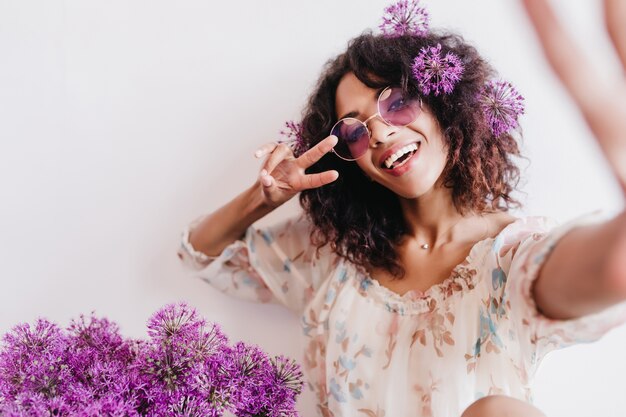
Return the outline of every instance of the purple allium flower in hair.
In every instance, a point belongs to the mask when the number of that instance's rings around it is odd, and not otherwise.
[[[518,116],[524,113],[524,99],[518,91],[509,82],[502,80],[491,80],[485,84],[480,95],[480,102],[484,112],[486,121],[495,136],[497,137],[513,129],[518,126]]]
[[[393,38],[406,35],[415,36],[423,36],[428,32],[429,22],[429,15],[425,8],[419,6],[419,0],[401,0],[385,8],[385,14],[382,22],[379,27],[384,36]]]
[[[415,57],[412,68],[413,75],[418,82],[419,89],[423,94],[427,95],[433,92],[435,96],[443,93],[448,94],[452,92],[457,82],[461,79],[464,69],[464,67],[459,57],[453,53],[449,52],[442,56],[441,51],[441,44],[437,44],[437,46],[425,47],[421,49],[419,54]]]
[[[280,143],[284,143],[291,147],[294,153],[294,157],[298,157],[308,150],[308,148],[304,140],[302,132],[302,124],[291,120],[286,122],[285,123],[285,129],[278,132],[285,138],[278,141]]]

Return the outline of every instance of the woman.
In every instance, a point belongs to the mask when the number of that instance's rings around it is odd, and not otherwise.
[[[301,316],[306,342],[304,364],[322,416],[434,416],[438,417],[533,416],[544,415],[532,404],[531,379],[542,358],[552,350],[576,343],[594,341],[626,319],[626,241],[626,213],[602,223],[592,214],[558,226],[545,217],[515,218],[506,212],[519,204],[509,195],[517,183],[518,171],[511,159],[519,154],[514,134],[515,119],[490,119],[489,89],[506,87],[493,81],[494,71],[458,36],[422,29],[412,33],[374,35],[367,33],[353,40],[346,51],[328,65],[309,101],[295,147],[274,143],[261,147],[255,156],[266,158],[256,184],[217,211],[194,220],[184,232],[179,257],[199,270],[198,275],[224,292],[251,300],[281,303]],[[626,194],[624,103],[603,95],[604,88],[589,92],[577,79],[590,73],[543,0],[529,0],[525,2],[552,63],[580,105]],[[304,214],[261,231],[251,226],[254,222],[299,193]],[[608,23],[623,64],[626,60],[626,42],[618,19],[624,19],[624,8],[618,0],[606,2],[617,20]],[[446,68],[433,81],[426,59]]]

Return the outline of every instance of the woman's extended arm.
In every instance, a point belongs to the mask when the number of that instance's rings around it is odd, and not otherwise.
[[[319,187],[327,184],[337,179],[339,174],[335,171],[327,171],[315,174],[305,174],[305,170],[320,159],[325,154],[329,152],[336,143],[337,137],[329,136],[310,149],[299,157],[295,158],[291,149],[287,145],[273,143],[263,146],[256,153],[257,158],[268,155],[263,165],[260,176],[253,185],[228,203],[207,216],[190,232],[189,242],[195,250],[202,252],[209,256],[217,256],[230,244],[243,236],[247,228],[304,189]]]
[[[547,260],[536,282],[534,293],[538,307],[549,317],[562,319],[578,317],[601,310],[626,298],[626,211],[622,211],[617,217],[601,225],[580,228],[563,237]],[[590,61],[561,25],[547,0],[524,0],[523,3],[534,26],[548,61],[578,106],[595,137],[626,198],[626,82],[623,75],[613,78],[598,73]],[[604,0],[605,16],[608,33],[624,70],[626,64],[626,3],[621,0]]]
[[[623,270],[612,270],[613,266],[622,259],[626,256],[626,214],[623,213],[611,220],[591,226],[583,226],[575,228],[561,238],[541,269],[534,287],[534,299],[540,311],[547,317],[560,320],[571,319],[598,312],[626,299],[624,284],[626,277]]]

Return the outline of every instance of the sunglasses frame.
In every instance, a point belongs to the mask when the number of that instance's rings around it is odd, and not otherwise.
[[[405,127],[414,122],[419,117],[422,112],[422,101],[420,97],[410,100],[418,102],[419,110],[415,118],[409,122],[403,125],[397,125],[389,123],[380,113],[380,105],[381,97],[389,90],[396,89],[400,87],[388,86],[379,94],[377,101],[377,112],[364,121],[351,117],[342,118],[335,123],[330,130],[331,135],[339,123],[348,120],[358,122],[364,126],[368,135],[368,147],[372,137],[372,133],[367,124],[371,120],[377,117],[388,126]],[[364,154],[356,158],[346,158],[338,154],[333,147],[331,151],[339,158],[349,162],[359,160]]]

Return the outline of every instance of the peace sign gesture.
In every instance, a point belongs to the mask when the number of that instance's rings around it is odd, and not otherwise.
[[[263,165],[260,176],[265,202],[272,207],[277,207],[290,199],[302,190],[319,187],[335,181],[338,177],[338,172],[334,170],[313,174],[305,174],[305,169],[311,166],[318,161],[327,153],[331,151],[337,142],[337,137],[330,135],[297,158],[293,155],[293,150],[287,145],[283,143],[279,144],[275,142],[264,145],[254,153],[257,158],[269,154]]]
[[[599,72],[565,30],[556,17],[547,0],[522,0],[536,31],[548,61],[576,103],[592,131],[618,182],[626,198],[626,76],[626,4],[625,0],[604,0],[604,11],[607,30],[623,69],[622,76],[615,79]]]

